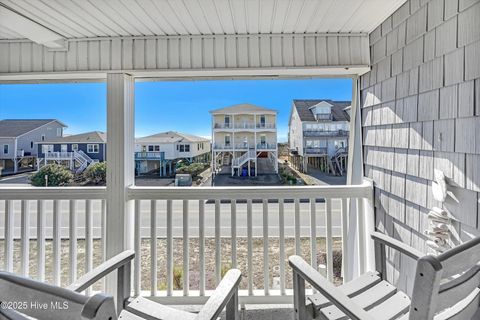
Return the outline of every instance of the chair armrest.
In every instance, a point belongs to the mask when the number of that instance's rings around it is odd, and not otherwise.
[[[207,320],[216,319],[232,297],[238,292],[238,286],[240,282],[241,278],[241,274],[240,270],[236,269],[230,269],[226,274],[218,286],[215,290],[213,294],[202,308],[197,317],[198,320]]]
[[[122,267],[131,262],[131,261],[135,256],[135,252],[132,250],[126,250],[119,254],[106,261],[95,268],[78,279],[73,283],[67,287],[67,289],[78,292],[82,292],[83,291],[92,285],[97,281],[101,279],[110,273]]]
[[[289,264],[296,273],[302,277],[305,281],[309,283],[322,294],[337,307],[349,317],[352,319],[365,320],[373,320],[375,319],[363,309],[357,305],[347,296],[333,285],[299,256],[291,256],[289,259]]]
[[[36,318],[31,317],[21,313],[14,310],[4,309],[0,309],[0,319],[13,320],[36,320]]]
[[[407,245],[402,242],[397,240],[382,233],[378,232],[372,232],[371,236],[373,240],[396,250],[410,257],[415,260],[417,260],[426,255],[425,254]]]

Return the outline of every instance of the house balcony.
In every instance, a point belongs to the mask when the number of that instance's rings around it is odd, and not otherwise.
[[[276,124],[274,123],[257,123],[256,128],[259,129],[266,129],[270,130],[272,129],[276,129]]]
[[[215,123],[214,125],[214,129],[233,129],[233,124],[231,123]]]
[[[44,158],[47,160],[72,160],[74,157],[75,152],[46,152],[48,153],[44,153]]]
[[[274,143],[257,143],[257,150],[275,150],[277,149],[277,145]]]
[[[164,160],[164,157],[165,153],[163,152],[135,152],[134,157],[135,155],[135,160]]]
[[[213,150],[233,150],[233,144],[223,144],[215,143],[217,144],[213,144]]]
[[[327,149],[326,147],[307,147],[304,149],[306,155],[326,155],[328,154]]]
[[[181,189],[170,187],[127,187],[126,195],[132,220],[123,229],[133,237],[132,248],[137,253],[133,266],[133,283],[131,296],[147,296],[151,299],[168,304],[201,304],[219,282],[226,267],[240,268],[244,276],[240,286],[240,303],[292,303],[292,278],[287,262],[289,253],[302,254],[318,269],[318,261],[327,261],[321,267],[330,281],[337,283],[350,279],[354,273],[354,259],[364,271],[368,264],[365,253],[372,249],[364,232],[347,231],[347,219],[361,219],[364,226],[373,216],[372,202],[373,184],[366,180],[362,185],[274,187],[186,187]],[[109,252],[118,246],[108,240],[119,231],[107,224],[107,206],[115,206],[117,200],[108,200],[107,187],[8,187],[0,186],[0,213],[5,217],[0,238],[4,246],[4,254],[0,258],[5,270],[14,272],[56,285],[66,286],[103,261]],[[358,251],[349,249],[346,240],[351,232],[357,236]],[[341,256],[341,268],[334,269],[333,255]],[[106,291],[105,283],[98,283],[92,291]],[[325,253],[320,253],[319,241],[326,241]],[[356,203],[355,212],[349,211],[348,202]],[[30,254],[30,246],[36,247],[36,254]]]
[[[349,132],[345,130],[330,131],[310,130],[304,130],[303,133],[304,137],[344,137],[349,135]]]

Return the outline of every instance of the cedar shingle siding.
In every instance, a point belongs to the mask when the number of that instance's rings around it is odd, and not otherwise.
[[[376,224],[379,229],[421,250],[426,251],[424,230],[428,227],[427,214],[430,207],[441,205],[433,199],[431,188],[434,168],[442,170],[451,181],[458,186],[454,188],[458,203],[449,198],[443,207],[452,212],[460,222],[454,226],[461,240],[467,240],[469,234],[479,234],[480,188],[480,0],[441,0],[419,1],[409,0],[370,34],[370,46],[373,66],[370,72],[361,77],[361,95],[365,175],[375,180],[376,188],[375,192]],[[392,251],[389,255],[388,279],[410,293],[414,272],[414,263]]]

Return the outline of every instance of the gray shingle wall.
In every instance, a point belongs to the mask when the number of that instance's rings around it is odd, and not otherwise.
[[[480,0],[409,0],[370,34],[372,70],[361,78],[361,95],[365,175],[373,179],[376,185],[375,194],[376,222],[378,228],[392,236],[426,252],[424,231],[428,226],[427,215],[430,207],[442,205],[434,200],[431,192],[434,168],[442,170],[454,185],[457,202],[449,198],[443,206],[460,220],[454,225],[459,240],[465,240],[473,234],[480,234],[479,219],[480,203]],[[402,288],[410,292],[415,263],[393,251],[389,253],[388,278]]]

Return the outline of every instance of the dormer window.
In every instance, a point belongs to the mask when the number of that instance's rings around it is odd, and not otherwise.
[[[313,113],[316,120],[331,120],[331,109],[332,105],[326,102],[323,101],[318,104],[310,108],[311,112]]]

